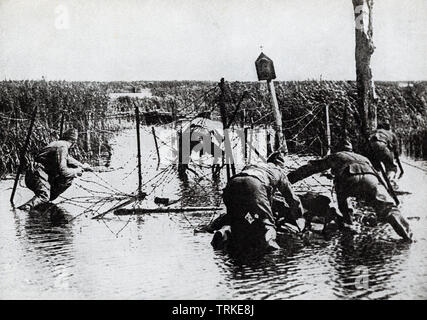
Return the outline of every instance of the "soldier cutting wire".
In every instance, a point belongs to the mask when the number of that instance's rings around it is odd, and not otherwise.
[[[92,171],[92,169],[87,163],[83,164],[78,161],[69,155],[69,149],[77,142],[78,136],[78,131],[74,129],[66,130],[60,140],[52,142],[41,150],[37,155],[27,171],[25,177],[25,182],[27,187],[34,192],[35,196],[18,208],[24,210],[28,210],[40,204],[55,200],[61,194],[71,185],[74,178],[81,176],[83,171]]]

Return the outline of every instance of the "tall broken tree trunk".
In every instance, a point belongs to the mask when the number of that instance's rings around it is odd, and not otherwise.
[[[371,131],[376,129],[377,124],[376,107],[374,103],[375,91],[372,76],[371,66],[370,65],[371,57],[375,49],[373,42],[373,27],[372,23],[373,15],[373,0],[352,0],[354,9],[355,23],[355,37],[356,43],[355,50],[356,72],[356,76],[358,96],[358,108],[361,120],[361,127],[363,136],[367,137]]]

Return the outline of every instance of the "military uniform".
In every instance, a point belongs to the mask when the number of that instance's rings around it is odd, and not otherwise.
[[[397,138],[395,134],[389,130],[381,129],[377,129],[370,137],[369,142],[374,166],[378,170],[381,163],[383,163],[385,167],[387,173],[393,172],[397,173],[397,167],[394,161],[395,157],[398,157],[398,142]]]
[[[356,153],[348,151],[342,151],[327,156],[319,160],[314,160],[303,166],[289,173],[288,178],[292,184],[316,173],[331,169],[331,173],[333,174],[339,209],[343,215],[345,223],[352,224],[351,210],[349,209],[348,202],[348,197],[355,197],[360,200],[364,200],[367,204],[373,207],[379,218],[388,222],[392,225],[396,232],[404,238],[410,237],[409,225],[406,220],[402,217],[392,198],[388,192],[382,180],[372,165],[368,158]]]
[[[242,241],[246,244],[259,244],[260,238],[264,238],[267,242],[276,238],[275,221],[271,207],[271,202],[272,196],[276,190],[280,191],[293,212],[297,215],[302,214],[299,198],[294,194],[284,171],[271,162],[266,164],[248,165],[238,174],[232,177],[224,190],[223,197],[229,217],[233,239],[239,242]]]
[[[26,186],[35,193],[35,196],[22,207],[27,206],[33,207],[39,204],[54,200],[67,189],[71,185],[74,178],[78,176],[81,171],[82,164],[69,155],[69,150],[70,142],[61,140],[51,143],[41,150],[39,154],[35,158],[34,164],[27,170],[25,177]]]

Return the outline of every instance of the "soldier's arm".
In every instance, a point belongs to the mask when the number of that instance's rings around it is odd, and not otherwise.
[[[68,152],[67,148],[63,147],[61,147],[57,149],[56,158],[58,164],[59,170],[59,174],[65,177],[73,177],[73,178],[78,176],[81,174],[82,170],[80,167],[74,168],[69,167],[68,164]]]
[[[93,171],[93,169],[89,164],[85,163],[83,164],[74,158],[69,155],[68,154],[67,162],[68,166],[74,168],[80,168],[84,170],[85,171]]]
[[[67,163],[69,167],[75,168],[82,167],[83,165],[83,164],[74,158],[69,155],[68,155],[67,159]]]
[[[278,189],[282,195],[285,199],[286,203],[290,206],[291,212],[295,219],[302,217],[303,211],[301,203],[299,198],[293,191],[290,183],[285,175],[283,175],[283,176],[279,183]]]
[[[304,165],[297,169],[290,172],[287,176],[287,179],[288,177],[290,183],[293,184],[310,176],[316,173],[318,173],[327,170],[331,168],[331,156],[327,156],[327,157],[317,160],[312,160],[307,163],[309,164]]]

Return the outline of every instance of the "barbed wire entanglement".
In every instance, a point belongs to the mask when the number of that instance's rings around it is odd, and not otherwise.
[[[134,127],[134,106],[139,106],[142,117],[142,130],[146,136],[151,134],[149,125],[165,124],[175,125],[179,118],[189,122],[198,118],[220,120],[219,102],[225,103],[227,118],[233,120],[230,124],[232,129],[239,127],[270,128],[274,122],[268,90],[265,83],[255,82],[225,82],[225,88],[222,92],[217,82],[123,82],[101,83],[66,82],[56,81],[1,81],[0,87],[0,178],[16,171],[19,161],[19,155],[34,106],[38,104],[39,110],[25,161],[30,161],[41,147],[58,138],[62,130],[72,127],[79,129],[79,142],[72,155],[81,161],[89,162],[94,165],[105,165],[111,155],[111,138],[122,129]],[[282,82],[276,80],[275,84],[279,106],[283,116],[283,126],[290,153],[289,168],[297,168],[304,160],[301,156],[320,156],[326,153],[325,107],[329,106],[332,150],[336,149],[345,135],[351,139],[355,149],[359,148],[359,119],[356,104],[357,91],[354,82],[332,81],[316,81]],[[422,153],[426,147],[416,148],[426,140],[426,96],[425,83],[416,83],[404,87],[393,83],[376,83],[378,114],[379,120],[389,118],[403,145],[411,151]],[[134,199],[130,206],[137,207],[144,201],[135,197],[136,191],[128,192],[123,191],[137,171],[137,166],[129,165],[131,161],[136,161],[136,155],[132,154],[122,165],[127,169],[120,172],[123,178],[120,182],[110,182],[102,172],[87,173],[80,179],[76,180],[75,185],[83,195],[60,198],[60,203],[66,203],[83,210],[72,219],[82,216],[94,216],[122,203],[127,199]],[[191,190],[177,198],[181,207],[187,204],[209,202],[219,206],[222,199],[211,196],[220,185],[211,178],[210,166],[190,160],[189,180],[187,187]],[[178,174],[176,164],[168,164],[156,169],[155,163],[144,163],[142,187],[147,196],[162,194]],[[149,90],[151,95],[138,97],[124,96],[111,100],[110,93],[129,91],[128,85],[135,93],[139,88]],[[314,184],[305,182],[295,187],[302,191],[318,186],[331,186],[314,176]],[[169,141],[157,137],[158,142],[172,151],[176,151]],[[147,159],[154,159],[155,150],[145,150],[148,154]],[[231,142],[232,148],[236,148],[239,142],[234,137]],[[102,222],[108,225],[108,219]],[[203,120],[198,125],[206,124]]]
[[[138,101],[142,111],[155,111],[172,113],[175,118],[181,115],[189,115],[193,117],[210,111],[215,115],[219,90],[216,82],[178,81],[170,81],[98,82],[32,81],[0,81],[0,178],[4,178],[6,174],[16,172],[19,160],[19,154],[34,106],[39,104],[39,111],[28,152],[29,158],[42,146],[57,138],[61,129],[61,120],[63,116],[65,129],[72,126],[79,129],[81,138],[74,154],[78,159],[86,161],[95,161],[111,151],[108,142],[112,134],[128,124],[127,120],[133,118],[133,101]],[[355,82],[335,81],[294,81],[286,82],[274,81],[280,109],[283,115],[283,125],[286,137],[294,137],[310,118],[309,111],[329,104],[331,119],[332,149],[336,146],[342,136],[344,123],[344,109],[348,111],[347,128],[349,137],[354,138],[353,145],[357,148],[359,123],[356,104],[357,92]],[[393,127],[397,133],[404,150],[416,156],[422,156],[427,135],[426,106],[427,96],[424,82],[414,82],[403,85],[393,82],[376,82],[378,119],[390,119]],[[273,120],[270,105],[270,100],[265,83],[257,82],[227,82],[225,98],[231,105],[235,106],[245,91],[253,98],[244,100],[237,118],[248,125],[269,125]],[[325,143],[324,117],[320,111],[319,117],[308,126],[306,132],[289,141],[289,151],[321,153]],[[142,98],[123,97],[111,100],[109,93],[136,91],[140,89],[150,90],[151,96]],[[232,117],[235,108],[227,108],[228,116]]]

